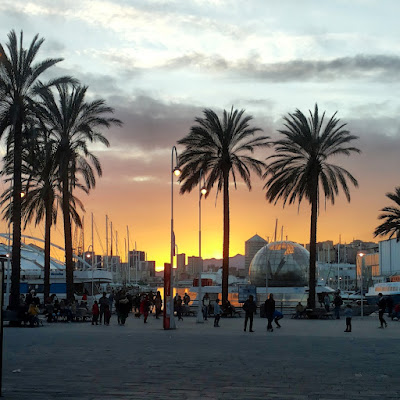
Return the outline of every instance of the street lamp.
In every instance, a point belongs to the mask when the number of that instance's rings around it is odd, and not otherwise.
[[[361,257],[360,274],[360,278],[361,296],[361,317],[363,317],[363,301],[364,303],[363,294],[363,276],[364,258],[365,254],[361,252],[359,255]]]
[[[198,306],[197,319],[197,323],[203,323],[202,310],[202,282],[201,278],[202,274],[202,266],[201,243],[201,199],[203,194],[204,196],[207,192],[204,174],[202,169],[200,169],[199,178],[199,267],[198,290]]]
[[[91,258],[91,268],[92,272],[91,287],[92,300],[94,304],[94,260],[93,245],[89,245],[87,251],[86,257],[89,259]],[[90,247],[92,250],[92,252],[90,254],[89,251]]]
[[[174,316],[173,286],[174,273],[173,270],[173,261],[175,250],[175,238],[173,224],[173,188],[174,174],[177,178],[181,173],[181,171],[178,165],[178,156],[177,149],[173,145],[171,155],[171,239],[170,258],[171,268],[170,291],[170,314],[169,312],[170,322],[169,329],[176,329],[176,326]],[[174,154],[175,156],[175,164],[174,161]]]

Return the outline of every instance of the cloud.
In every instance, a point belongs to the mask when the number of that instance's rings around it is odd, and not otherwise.
[[[139,95],[135,98],[119,96],[113,96],[109,98],[109,104],[117,110],[116,117],[120,119],[124,122],[124,126],[116,131],[114,136],[111,140],[113,146],[120,146],[130,149],[132,146],[145,149],[146,151],[166,148],[170,148],[178,140],[188,133],[191,125],[193,124],[194,118],[202,113],[203,108],[187,104],[177,103],[172,102],[166,103],[145,95]]]
[[[282,82],[312,80],[328,81],[342,79],[364,79],[386,81],[397,80],[400,75],[400,57],[393,55],[357,55],[353,57],[342,57],[329,60],[295,60],[269,64],[260,62],[257,57],[244,59],[237,61],[229,61],[218,55],[210,56],[195,52],[168,60],[161,68],[172,69],[189,67],[218,72],[227,70],[233,75],[260,80],[276,82]]]

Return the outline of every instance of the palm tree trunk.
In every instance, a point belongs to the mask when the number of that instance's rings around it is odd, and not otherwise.
[[[230,221],[229,198],[229,171],[224,172],[224,177],[223,200],[223,254],[222,277],[222,305],[225,306],[227,302],[228,298],[228,288],[229,266],[230,228]]]
[[[314,186],[313,191],[314,195],[312,196],[311,207],[311,215],[310,238],[310,253],[309,276],[309,304],[314,310],[315,306],[316,284],[316,253],[317,231],[318,202],[318,180],[312,185]]]
[[[45,229],[45,233],[44,266],[44,302],[50,295],[50,249],[51,237],[52,215],[52,201],[50,200],[46,202],[46,212]]]
[[[14,137],[14,158],[13,167],[14,171],[13,186],[12,222],[13,226],[12,249],[12,265],[11,278],[10,305],[11,310],[19,308],[20,288],[21,254],[21,198],[22,186],[21,175],[22,153],[22,122],[20,112],[17,112],[15,124]]]
[[[73,276],[73,271],[74,267],[73,263],[72,246],[72,239],[71,224],[69,208],[69,197],[68,182],[68,178],[63,180],[63,193],[62,204],[64,224],[65,250],[66,274],[66,289],[67,299],[70,303],[74,299]]]

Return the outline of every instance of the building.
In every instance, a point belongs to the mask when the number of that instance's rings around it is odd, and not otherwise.
[[[188,257],[187,272],[187,274],[191,277],[196,277],[196,276],[199,272],[203,272],[203,259],[199,257],[193,256],[192,257]]]
[[[258,235],[256,234],[245,242],[245,272],[246,270],[248,275],[248,273],[251,262],[258,251],[263,247],[268,244],[268,241],[267,241]]]
[[[354,240],[348,244],[343,244],[339,243],[334,245],[332,240],[317,243],[317,260],[322,263],[347,264],[356,264],[357,256],[359,252],[370,253],[374,253],[378,251],[378,244],[373,242],[364,242],[360,240]],[[305,247],[309,250],[309,244]]]

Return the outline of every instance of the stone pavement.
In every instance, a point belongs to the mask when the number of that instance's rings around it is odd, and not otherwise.
[[[89,323],[60,323],[37,328],[4,328],[3,395],[6,400],[46,400],[171,399],[175,400],[188,399],[212,400],[217,399],[318,399],[322,400],[361,399],[400,399],[399,358],[400,322],[389,322],[388,329],[378,329],[377,317],[353,318],[353,333],[344,333],[345,320],[296,320],[284,318],[281,322],[282,328],[266,333],[266,319],[255,318],[255,333],[243,332],[243,318],[221,319],[219,328],[214,328],[212,319],[203,324],[196,324],[195,318],[185,318],[174,331],[163,331],[161,321],[150,316],[148,325],[130,315],[124,327],[118,326],[114,315],[109,326],[93,326]]]

